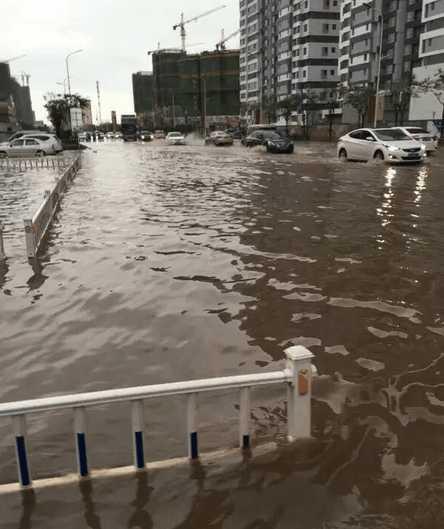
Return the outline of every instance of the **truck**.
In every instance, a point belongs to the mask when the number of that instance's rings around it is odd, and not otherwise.
[[[123,139],[125,142],[132,141],[137,141],[137,117],[133,114],[128,115],[121,115],[121,130]]]

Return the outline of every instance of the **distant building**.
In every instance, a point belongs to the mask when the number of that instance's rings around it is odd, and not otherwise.
[[[141,71],[132,75],[134,107],[134,111],[137,117],[139,125],[144,128],[153,128],[154,124],[154,106],[153,83],[153,72]]]
[[[424,0],[421,15],[421,29],[419,43],[419,63],[413,71],[413,75],[417,81],[422,81],[427,78],[432,78],[437,74],[439,70],[444,70],[444,0]],[[432,93],[427,93],[412,98],[411,102],[410,117],[411,120],[441,120],[443,110],[443,106]]]
[[[268,114],[270,106],[280,107],[278,102],[296,95],[303,97],[308,90],[318,101],[319,114],[328,107],[328,101],[338,81],[339,5],[339,0],[307,0],[303,1],[287,0],[240,0],[240,27],[241,31],[240,68],[240,76],[241,102],[250,120],[262,120],[264,113]]]
[[[385,93],[385,98],[380,98],[381,106],[378,110],[379,119],[390,122],[394,119],[393,97],[403,97],[402,92],[411,85],[413,69],[418,63],[418,46],[422,0],[394,0],[389,2],[381,0],[341,0],[341,23],[339,69],[340,81],[346,86],[370,86],[376,89],[380,46],[381,14],[383,18],[382,57],[380,90]],[[344,107],[344,121],[353,122],[354,118],[347,119],[347,109]]]
[[[33,112],[29,85],[28,84],[28,76],[22,76],[23,80],[22,86],[10,73],[10,68],[8,63],[0,63],[0,133],[8,133],[19,127],[26,128],[33,127],[35,117]]]
[[[240,102],[239,97],[239,50],[227,50],[188,55],[184,51],[173,49],[166,49],[153,52],[153,72],[139,72],[133,76],[134,107],[139,121],[145,116],[153,120],[153,128],[167,128],[179,125],[187,128],[204,127],[206,122],[207,127],[216,126],[227,126],[238,123]]]
[[[87,103],[86,106],[81,109],[82,117],[82,125],[83,129],[87,130],[92,128],[93,124],[92,112],[91,105],[91,101],[87,99]]]

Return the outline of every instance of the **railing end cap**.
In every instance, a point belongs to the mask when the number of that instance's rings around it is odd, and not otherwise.
[[[286,358],[291,361],[304,360],[308,360],[314,358],[314,354],[310,350],[305,347],[300,345],[295,345],[297,346],[292,346],[286,349],[285,350]]]

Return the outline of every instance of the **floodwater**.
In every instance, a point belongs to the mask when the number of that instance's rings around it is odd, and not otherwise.
[[[83,154],[82,170],[67,193],[38,265],[31,268],[25,259],[21,211],[31,209],[44,183],[27,175],[0,176],[0,219],[7,223],[7,265],[0,270],[0,402],[58,394],[277,369],[283,366],[284,349],[291,344],[303,344],[312,350],[319,373],[313,389],[313,441],[287,447],[284,395],[281,387],[255,392],[252,425],[256,444],[277,440],[279,448],[257,458],[157,471],[147,476],[123,478],[37,492],[34,496],[11,495],[0,498],[0,527],[33,529],[103,527],[256,529],[439,528],[444,527],[444,208],[444,154],[439,154],[420,167],[336,162],[332,146],[321,144],[296,144],[296,155],[269,155],[256,150],[194,146],[170,147],[158,141],[151,144],[101,143]],[[33,477],[61,475],[76,469],[72,443],[72,417],[66,412],[39,415],[29,420],[29,446]],[[93,468],[131,464],[129,411],[126,405],[100,407],[89,412],[89,456]],[[184,402],[173,398],[145,403],[147,459],[154,460],[185,455]],[[237,394],[214,395],[200,403],[200,442],[203,452],[236,445],[237,434]],[[17,479],[9,422],[0,422],[0,483]]]

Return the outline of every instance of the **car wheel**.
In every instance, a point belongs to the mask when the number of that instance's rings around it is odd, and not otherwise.
[[[347,161],[348,159],[348,157],[346,149],[342,148],[339,152],[339,159],[343,161]]]
[[[374,160],[379,161],[384,161],[384,155],[382,151],[379,150],[375,152],[374,156]]]
[[[266,152],[269,153],[271,152],[270,147],[267,143],[266,148]]]
[[[36,152],[36,156],[38,157],[42,157],[45,156],[45,152],[42,150],[40,150]]]
[[[0,151],[0,159],[2,159],[7,158],[8,154],[6,153],[8,152]]]
[[[288,154],[293,154],[294,152],[294,146],[290,146],[292,147],[289,147],[288,152]]]

